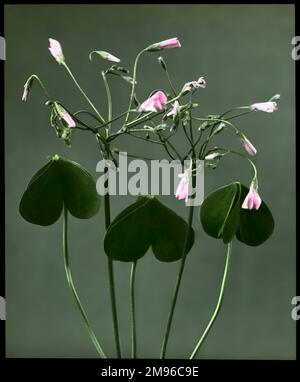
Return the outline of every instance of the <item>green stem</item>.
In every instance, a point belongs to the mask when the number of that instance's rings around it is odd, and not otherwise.
[[[130,294],[131,314],[132,334],[132,358],[137,358],[137,350],[136,329],[135,308],[135,278],[137,263],[135,260],[132,264],[130,279]]]
[[[81,303],[74,285],[69,265],[68,244],[68,211],[65,205],[64,208],[63,232],[63,247],[64,263],[66,275],[69,287],[79,310],[84,321],[90,337],[95,347],[101,358],[107,358],[101,347],[91,326],[89,320]]]
[[[129,104],[125,119],[124,125],[126,125],[128,121],[130,112],[130,108],[131,109],[135,91],[136,82],[137,72],[137,68],[138,62],[141,56],[146,50],[147,49],[143,49],[142,51],[137,54],[139,55],[137,55],[134,63],[133,74],[131,91]]]
[[[104,71],[101,72],[105,87],[107,96],[108,108],[108,120],[109,122],[112,118],[112,99],[110,90],[106,75]],[[106,130],[106,134],[107,138],[109,137],[111,130],[111,123],[109,123],[107,128]]]
[[[190,235],[190,231],[192,227],[193,217],[194,211],[194,207],[192,204],[189,208],[188,225],[185,237],[183,248],[183,253],[177,278],[174,291],[170,309],[168,317],[166,329],[161,349],[160,358],[163,359],[165,358],[167,346],[171,328],[172,323],[175,309],[178,296],[182,278],[183,273],[185,265],[187,253],[187,249]],[[192,179],[192,186],[194,190],[195,188],[196,178],[193,174]],[[196,158],[193,158],[193,170],[195,170],[195,166],[194,159]]]
[[[63,64],[63,65],[67,71],[77,87],[83,96],[95,112],[99,118],[102,123],[106,123],[104,119],[99,112],[92,102],[83,90],[77,81],[72,72],[68,66],[64,61]]]
[[[221,285],[218,299],[216,307],[210,320],[207,326],[196,345],[189,359],[194,359],[197,353],[205,339],[214,322],[217,317],[221,307],[224,295],[224,293],[228,272],[229,264],[232,248],[232,242],[230,242],[227,246],[227,253],[224,271]]]
[[[116,301],[115,288],[114,275],[113,262],[112,260],[108,258],[108,264],[109,284],[110,290],[111,304],[113,320],[114,332],[116,349],[117,353],[117,357],[120,358],[122,357],[121,353],[121,349],[119,331],[118,319],[117,312]],[[106,193],[104,197],[105,217],[105,225],[107,231],[109,224],[110,226],[110,197],[108,193]]]
[[[37,75],[34,74],[30,76],[32,78],[38,81],[39,84],[45,94],[47,99],[50,100],[51,100],[51,97],[48,91],[43,83]]]

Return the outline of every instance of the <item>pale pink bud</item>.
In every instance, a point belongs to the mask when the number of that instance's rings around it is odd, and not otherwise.
[[[26,102],[27,100],[27,99],[29,92],[27,87],[25,85],[24,90],[22,96],[22,101]]]
[[[258,111],[263,111],[269,113],[271,113],[277,110],[277,103],[275,102],[265,102],[261,103],[257,103],[253,104],[250,106],[251,110]]]
[[[57,40],[50,38],[49,39],[50,45],[49,49],[52,55],[56,60],[59,64],[60,64],[64,62],[64,56],[62,50],[61,45]]]
[[[112,62],[119,63],[120,61],[121,60],[108,52],[104,51],[92,51],[89,56],[91,61],[92,59],[92,55],[95,54],[99,55],[100,57],[104,59]]]
[[[191,175],[190,170],[187,170],[182,174],[177,175],[181,178],[181,179],[177,188],[176,193],[176,199],[181,200],[185,199],[183,200],[187,201],[188,200],[189,188],[189,182]]]
[[[244,147],[248,154],[252,156],[255,156],[257,152],[256,148],[253,145],[246,137],[244,137],[243,142]]]
[[[174,116],[174,117],[178,114],[180,107],[180,105],[178,101],[176,100],[173,105],[173,107],[167,114],[167,116]]]
[[[159,48],[162,49],[178,48],[182,47],[181,46],[179,39],[176,37],[177,38],[172,38],[167,40],[161,41],[159,44]]]
[[[108,52],[107,59],[108,60],[112,62],[119,63],[120,61],[120,59],[109,53]]]
[[[68,112],[64,110],[64,111],[60,113],[60,115],[65,121],[68,125],[68,127],[72,128],[76,127],[76,123],[75,122]]]
[[[56,109],[60,117],[67,123],[68,127],[72,128],[76,127],[76,123],[75,122],[71,116],[61,105],[57,104],[56,105]]]
[[[176,37],[177,38],[173,38],[156,43],[153,44],[149,46],[146,50],[151,52],[152,51],[157,51],[167,49],[176,48],[180,48],[181,46],[179,39]]]
[[[163,110],[166,108],[167,100],[167,98],[164,92],[160,91],[158,91],[140,105],[138,111],[143,112],[155,112]]]
[[[220,155],[219,153],[212,153],[210,154],[209,154],[205,156],[205,160],[213,160],[221,156]]]
[[[242,208],[245,209],[250,209],[250,210],[254,208],[254,209],[258,210],[262,202],[260,197],[257,191],[252,187],[250,187],[250,189],[242,205]]]

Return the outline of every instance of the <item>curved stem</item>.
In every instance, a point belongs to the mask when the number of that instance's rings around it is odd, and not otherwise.
[[[188,243],[189,241],[190,233],[192,226],[194,210],[194,206],[192,204],[189,208],[188,226],[185,237],[183,248],[183,253],[178,274],[177,279],[174,290],[171,306],[168,317],[166,329],[161,349],[160,358],[163,359],[165,358],[167,346],[171,328],[172,323],[175,309],[179,291],[186,260]],[[192,186],[195,190],[196,180],[195,174],[192,177]],[[193,170],[195,170],[195,163],[193,159]]]
[[[90,337],[95,347],[101,358],[107,358],[101,347],[91,326],[86,313],[81,303],[74,285],[69,265],[68,244],[68,212],[66,206],[64,206],[63,234],[63,247],[64,263],[66,275],[69,287],[79,310],[84,321]]]
[[[112,118],[112,99],[110,90],[106,75],[104,71],[101,72],[105,87],[107,96],[108,108],[108,120],[109,122]],[[111,123],[109,123],[106,130],[106,134],[107,138],[109,137],[111,130]]]
[[[115,340],[116,349],[118,358],[121,358],[121,349],[119,331],[118,319],[117,312],[116,301],[115,288],[114,275],[113,262],[112,260],[108,258],[108,266],[109,284],[110,290],[111,304],[113,320]],[[110,198],[108,193],[106,193],[104,197],[105,209],[105,224],[106,230],[110,224]]]
[[[232,248],[232,242],[230,242],[227,246],[227,254],[226,259],[223,276],[221,285],[218,299],[216,307],[210,320],[206,328],[197,343],[189,359],[194,359],[201,346],[205,339],[214,322],[217,317],[221,307],[223,299],[226,282],[228,273],[229,264]]]
[[[130,294],[131,314],[132,334],[132,358],[137,358],[137,350],[136,329],[135,308],[135,278],[137,263],[135,260],[132,264],[130,279]]]
[[[77,87],[83,96],[95,112],[99,118],[102,123],[106,122],[99,112],[87,95],[83,90],[77,81],[72,72],[68,66],[64,61],[63,64],[63,65],[67,71]]]
[[[139,55],[137,55],[134,63],[133,74],[131,91],[129,104],[125,119],[124,125],[126,125],[128,121],[130,110],[131,109],[135,91],[136,82],[137,72],[137,68],[138,62],[141,56],[146,50],[147,49],[143,49],[142,51],[137,54]]]
[[[51,100],[51,97],[48,91],[45,86],[41,80],[37,75],[34,74],[29,77],[36,80],[37,80],[41,88],[45,94],[47,99],[50,100]]]

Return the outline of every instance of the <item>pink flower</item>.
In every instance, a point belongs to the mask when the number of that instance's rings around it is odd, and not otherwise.
[[[173,105],[173,107],[167,114],[167,116],[174,116],[174,117],[178,114],[180,107],[180,105],[178,101],[176,100]]]
[[[138,111],[143,112],[156,112],[161,110],[165,110],[167,102],[167,98],[164,92],[160,91],[158,91],[140,105]]]
[[[245,137],[243,139],[243,144],[245,149],[249,155],[254,156],[256,155],[257,151],[256,149],[250,141]]]
[[[180,48],[181,46],[179,39],[176,37],[177,38],[173,38],[162,41],[158,43],[160,49]]]
[[[262,202],[260,197],[257,191],[252,187],[250,187],[250,189],[242,205],[242,208],[245,209],[250,209],[250,210],[254,208],[257,210],[258,210]]]
[[[189,191],[189,183],[191,175],[191,170],[189,169],[182,174],[177,175],[181,178],[181,179],[176,191],[176,199],[181,200],[183,200],[184,199],[187,203]]]
[[[52,55],[60,65],[62,63],[64,62],[64,57],[60,43],[56,40],[51,38],[49,38],[50,45],[49,49]]]
[[[22,96],[22,101],[26,102],[27,100],[27,99],[29,92],[27,86],[24,86],[24,90]]]
[[[263,111],[269,113],[273,112],[277,110],[277,103],[275,102],[265,102],[261,103],[257,103],[253,104],[250,106],[251,110],[256,111]]]

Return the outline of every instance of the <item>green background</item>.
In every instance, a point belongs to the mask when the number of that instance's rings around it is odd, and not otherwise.
[[[244,130],[259,151],[255,161],[259,170],[260,193],[273,212],[276,224],[273,236],[261,246],[252,248],[235,241],[228,284],[221,313],[198,356],[202,358],[269,359],[295,359],[295,324],[291,318],[291,300],[295,293],[295,131],[294,62],[291,57],[291,40],[294,35],[294,8],[290,5],[43,5],[34,6],[8,5],[5,14],[5,36],[7,44],[7,58],[5,66],[6,269],[7,329],[6,342],[8,357],[97,357],[70,294],[64,275],[61,241],[62,220],[47,228],[30,225],[21,218],[17,210],[20,197],[32,174],[45,163],[47,155],[58,153],[81,163],[96,177],[95,167],[100,155],[94,140],[87,134],[75,134],[71,150],[58,140],[49,125],[49,109],[44,106],[43,92],[35,85],[27,104],[20,101],[23,85],[29,74],[38,73],[54,97],[70,107],[72,111],[88,107],[66,73],[48,53],[48,37],[60,40],[68,62],[82,85],[104,114],[107,106],[99,72],[107,63],[96,59],[91,64],[87,58],[90,51],[104,49],[123,59],[121,64],[131,67],[136,53],[151,43],[178,36],[183,48],[163,52],[177,88],[204,75],[208,86],[194,97],[201,106],[198,110],[201,115],[219,113],[231,107],[264,101],[280,92],[279,110],[275,114],[256,113],[239,120],[237,125]],[[204,234],[197,215],[194,224],[197,234],[196,242],[187,262],[168,350],[168,357],[186,357],[191,351],[197,338],[203,330],[215,306],[225,258],[225,246]],[[70,218],[70,254],[75,283],[104,349],[110,356],[114,356],[111,314],[108,295],[107,265],[101,242],[104,234],[104,217],[102,208],[100,213],[88,222]],[[173,288],[179,263],[161,264],[149,253],[138,263],[137,288],[138,353],[142,357],[158,357]],[[117,263],[115,269],[122,342],[125,355],[130,356],[129,285],[130,264]],[[206,170],[205,193],[230,181],[239,180],[248,185],[251,179],[251,171],[246,162],[231,157],[223,161],[216,171]],[[154,54],[143,55],[139,72],[138,98],[145,99],[151,90],[158,88],[167,89],[167,84]],[[167,158],[161,147],[123,138],[118,148],[137,154],[159,158]],[[128,104],[129,85],[114,78],[111,82],[115,114],[123,111]],[[123,196],[112,199],[112,217],[135,199]],[[186,218],[186,206],[172,197],[163,197],[163,201]],[[217,141],[236,149],[242,148],[229,130]],[[182,138],[176,137],[177,143],[182,150]]]

